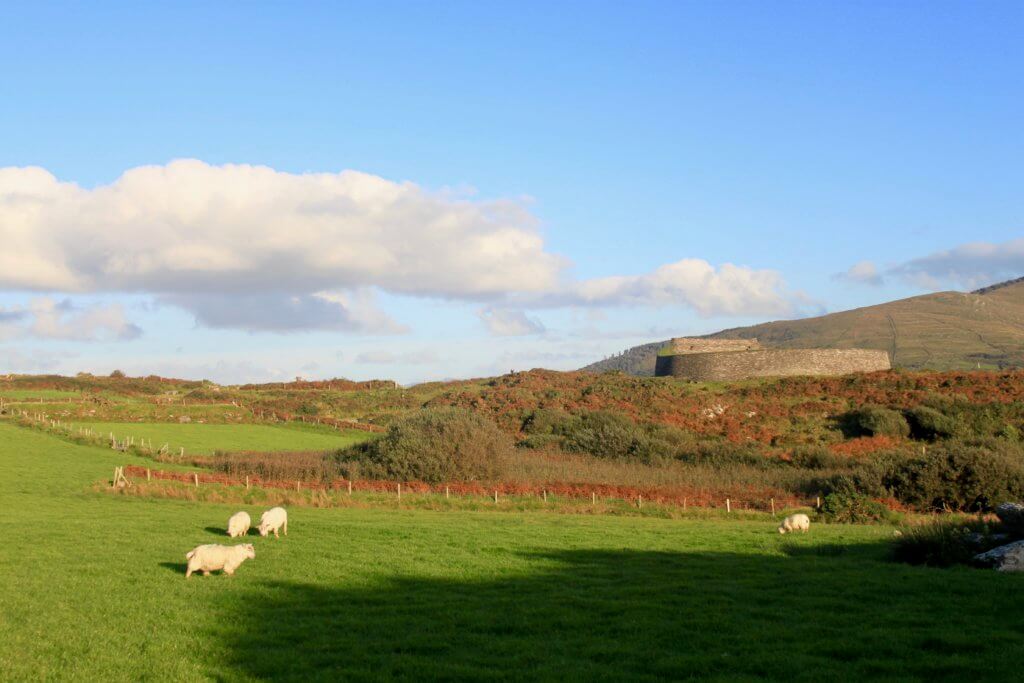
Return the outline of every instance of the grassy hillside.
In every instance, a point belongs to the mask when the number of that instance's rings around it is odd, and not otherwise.
[[[5,583],[0,595],[0,680],[106,680],[427,679],[532,679],[655,680],[692,678],[799,680],[1016,678],[1024,646],[1022,577],[985,571],[916,568],[887,561],[890,527],[817,526],[806,536],[780,537],[770,521],[671,520],[530,514],[293,508],[288,536],[279,540],[249,536],[257,555],[233,576],[183,577],[184,553],[198,543],[228,542],[219,530],[238,506],[128,497],[89,490],[127,455],[78,445],[0,423],[0,496],[5,502],[0,564]]]
[[[997,369],[1024,366],[1024,281],[1016,280],[972,293],[942,292],[806,319],[773,322],[722,331],[708,336],[712,338],[756,338],[765,346],[779,348],[867,348],[888,350],[895,366],[913,369]],[[652,375],[657,351],[664,341],[633,348],[624,354],[586,367],[590,371],[620,370],[639,375]]]

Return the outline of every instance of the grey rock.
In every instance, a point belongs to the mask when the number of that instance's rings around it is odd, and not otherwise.
[[[984,553],[974,556],[974,562],[981,566],[994,568],[998,571],[1011,572],[1024,571],[1024,540],[1001,546]]]
[[[1004,502],[997,506],[995,512],[998,517],[1008,532],[1017,536],[1024,536],[1024,504],[1012,502]]]

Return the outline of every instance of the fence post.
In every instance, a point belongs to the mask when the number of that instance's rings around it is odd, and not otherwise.
[[[547,500],[547,494],[546,489],[543,489],[542,496],[543,494],[543,500],[546,504]]]
[[[816,499],[816,509],[819,510],[820,510],[821,507],[820,496],[817,496]]]
[[[348,480],[348,487],[347,485],[348,491],[348,495],[350,495],[351,497],[352,491],[352,481],[350,480]]]
[[[496,505],[498,502],[498,492],[496,488],[494,491],[494,501]]]
[[[445,487],[445,495],[446,499],[449,499],[450,494],[449,491],[449,487],[447,484]]]
[[[771,498],[770,501],[771,509],[771,513],[774,518],[776,516],[776,512],[775,507],[774,498]]]
[[[147,482],[151,480],[151,473],[150,468],[147,468],[146,470],[146,474]]]
[[[199,480],[198,473],[193,473],[194,483],[197,488],[199,487]]]
[[[687,499],[685,496],[683,499],[683,510],[686,511],[687,507]]]
[[[181,447],[180,450],[180,457],[183,458],[184,454],[184,447]]]
[[[300,481],[297,480],[296,483],[296,491],[299,492],[300,490]]]
[[[398,483],[397,488],[397,493],[398,499],[400,502],[401,498],[401,483]]]
[[[596,492],[592,492],[592,505],[596,505]]]
[[[247,491],[250,490],[250,484],[249,475],[245,475],[245,486]]]
[[[638,498],[638,508],[642,509],[643,504],[643,500],[642,495],[639,495]]]
[[[727,513],[731,513],[731,508],[730,499],[728,498],[727,497],[726,502]]]

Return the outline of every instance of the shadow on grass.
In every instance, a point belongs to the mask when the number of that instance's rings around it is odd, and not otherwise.
[[[173,572],[183,575],[187,572],[187,562],[160,562],[158,565]]]
[[[945,680],[978,677],[1015,679],[1024,647],[1024,577],[913,568],[883,561],[884,548],[865,545],[823,553],[792,547],[786,555],[578,550],[532,556],[534,573],[490,580],[464,581],[416,577],[398,578],[380,587],[347,589],[283,582],[267,584],[243,600],[218,634],[225,639],[234,668],[253,678],[625,679],[632,680],[698,677],[800,680],[886,678]]]

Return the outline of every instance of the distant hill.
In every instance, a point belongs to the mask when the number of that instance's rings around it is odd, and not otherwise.
[[[894,366],[915,369],[927,368],[937,370],[1024,367],[1024,278],[991,286],[971,293],[940,292],[812,318],[772,322],[746,327],[728,329],[706,336],[710,338],[756,338],[767,348],[859,348],[882,349],[890,352]],[[583,370],[598,372],[618,370],[637,375],[653,375],[656,354],[667,340],[631,348],[620,355],[586,366]]]

